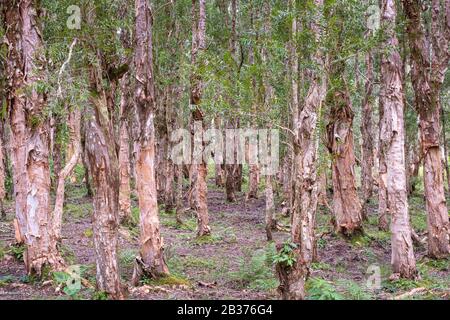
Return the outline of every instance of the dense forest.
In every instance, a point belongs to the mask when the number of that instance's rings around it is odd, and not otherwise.
[[[283,299],[287,300],[394,299],[450,299],[450,232],[448,204],[450,192],[450,120],[450,80],[448,69],[450,57],[450,0],[16,0],[0,0],[0,299]]]

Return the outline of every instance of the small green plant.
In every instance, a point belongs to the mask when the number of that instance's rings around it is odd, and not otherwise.
[[[276,288],[278,285],[278,281],[275,276],[273,270],[273,265],[274,263],[273,258],[276,252],[275,245],[272,243],[264,249],[259,249],[252,254],[250,250],[245,253],[245,257],[241,259],[239,271],[230,273],[232,281],[242,287],[246,287],[252,289],[267,291]]]
[[[119,252],[119,261],[120,265],[124,267],[131,268],[133,265],[136,257],[138,253],[136,249],[126,249]]]
[[[373,299],[373,295],[366,289],[361,286],[357,283],[351,280],[341,280],[337,283],[342,286],[343,286],[343,290],[345,291],[345,296],[353,300],[369,300]]]
[[[93,230],[90,228],[86,228],[88,229],[85,229],[83,233],[85,237],[90,238],[94,237],[93,236]]]
[[[297,244],[288,241],[283,244],[283,245],[281,249],[274,255],[273,262],[277,264],[283,265],[288,267],[292,267],[294,264],[296,260],[295,253],[296,248],[297,250]]]
[[[25,250],[25,246],[22,244],[13,244],[15,245],[11,245],[9,251],[17,260],[22,261],[23,259],[23,255]]]
[[[92,300],[108,300],[108,294],[106,292],[102,291],[95,291],[92,296]]]
[[[0,287],[1,287],[14,282],[15,281],[15,277],[11,275],[7,275],[0,277]]]
[[[322,262],[313,262],[311,265],[312,270],[323,270],[325,271],[332,270],[332,268],[329,264]]]
[[[332,283],[323,279],[317,278],[311,278],[307,281],[306,288],[308,293],[308,297],[312,300],[343,300],[344,298],[339,292],[338,293]]]

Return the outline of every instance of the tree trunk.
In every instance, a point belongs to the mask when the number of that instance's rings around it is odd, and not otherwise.
[[[381,0],[382,23],[387,36],[383,46],[381,62],[381,88],[380,97],[383,107],[383,120],[381,124],[380,145],[386,156],[387,177],[386,181],[388,200],[388,209],[391,216],[391,238],[392,256],[391,261],[394,273],[406,278],[414,278],[417,274],[411,236],[411,229],[409,220],[405,165],[404,138],[405,140],[404,123],[404,106],[402,78],[402,63],[398,48],[398,41],[395,31],[396,10],[394,0]]]
[[[318,49],[314,56],[314,60],[319,70],[311,78],[310,86],[297,122],[295,126],[294,163],[294,179],[293,210],[291,218],[291,240],[297,247],[293,250],[297,261],[290,267],[279,263],[276,268],[280,281],[279,290],[283,299],[304,299],[306,294],[305,289],[305,284],[310,272],[310,267],[314,253],[314,234],[315,216],[317,208],[317,197],[318,191],[316,165],[318,139],[315,133],[321,106],[325,97],[326,89],[326,82],[323,76],[325,72],[322,54]],[[317,46],[320,41],[320,28],[317,22],[320,17],[323,5],[323,0],[314,0],[316,14],[311,26]]]
[[[450,35],[450,0],[444,1],[443,12],[440,0],[433,0],[431,6],[431,32],[426,33],[422,24],[421,13],[422,9],[419,1],[407,0],[402,0],[407,20],[407,31],[409,38],[412,65],[411,72],[412,82],[415,93],[415,102],[419,115],[419,127],[421,138],[421,145],[424,161],[424,182],[428,229],[428,256],[435,258],[444,258],[450,254],[449,233],[450,229],[449,220],[444,191],[443,173],[440,152],[440,92],[450,57],[449,51]]]
[[[193,194],[194,209],[197,215],[198,228],[197,229],[197,236],[202,236],[209,235],[211,231],[209,225],[209,217],[207,203],[207,167],[203,155],[202,157],[204,145],[203,141],[198,141],[197,143],[201,149],[196,153],[202,158],[197,161],[193,160],[193,164],[195,171],[193,183],[194,187]],[[198,0],[199,5],[197,11],[197,0],[192,0],[192,17],[193,21],[191,62],[193,66],[197,67],[205,62],[198,60],[198,53],[206,51],[206,5],[205,0]],[[201,102],[203,86],[202,77],[194,72],[191,75],[191,84],[190,101],[192,108],[191,117],[195,131],[194,138],[202,139],[205,125],[203,118],[204,116],[200,106]],[[196,152],[194,147],[193,152]],[[194,154],[193,158],[197,157]]]
[[[105,116],[107,112],[106,98],[103,92],[93,94],[91,99],[92,103],[92,107],[86,112],[86,128],[85,132],[87,160],[88,159],[94,189],[93,204],[94,209],[93,218],[93,238],[96,261],[96,270],[97,290],[105,292],[113,299],[122,299],[123,297],[119,274],[119,270],[117,258],[118,230],[118,202],[119,172],[118,163],[111,123]]]
[[[58,172],[57,179],[57,186],[55,198],[55,203],[53,213],[53,224],[56,238],[60,243],[61,239],[61,234],[62,218],[64,202],[65,184],[65,180],[71,173],[75,167],[78,162],[79,157],[81,153],[80,121],[81,115],[81,111],[78,107],[74,107],[71,113],[73,118],[73,122],[72,123],[73,127],[69,132],[70,136],[69,138],[72,143],[73,151],[72,149],[71,157],[62,170]]]
[[[136,17],[135,24],[135,54],[134,59],[136,76],[135,101],[139,122],[139,140],[137,145],[136,166],[137,191],[139,199],[140,219],[140,256],[136,260],[132,282],[137,285],[142,276],[146,275],[152,278],[162,277],[168,275],[169,271],[164,259],[163,250],[163,240],[160,234],[160,228],[158,212],[155,164],[155,130],[154,125],[155,97],[152,44],[152,13],[147,0],[135,0]]]
[[[53,269],[60,269],[64,266],[64,262],[57,249],[57,242],[52,227],[50,207],[49,131],[49,124],[42,113],[46,103],[46,96],[35,89],[36,82],[42,81],[46,66],[45,58],[43,54],[41,33],[38,27],[37,18],[39,13],[34,0],[25,0],[18,3],[14,1],[7,1],[4,11],[4,20],[8,26],[6,33],[6,38],[9,44],[7,63],[7,71],[9,88],[8,105],[11,111],[10,120],[12,133],[11,138],[11,158],[13,166],[14,178],[13,182],[16,201],[16,215],[21,235],[26,245],[24,260],[28,274],[36,273],[40,275],[44,266],[48,265]],[[30,94],[22,94],[30,90]]]
[[[364,216],[367,217],[367,206],[373,192],[373,176],[372,172],[374,164],[373,137],[374,132],[372,122],[373,97],[372,97],[374,77],[373,70],[373,58],[372,53],[370,50],[366,55],[366,72],[365,95],[363,103],[361,129],[362,139],[361,174],[361,181],[363,197],[362,203],[363,205],[362,211]]]
[[[333,208],[337,232],[346,236],[350,236],[362,232],[362,224],[361,205],[357,193],[354,169],[355,162],[352,126],[354,116],[349,95],[344,83],[344,88],[341,90],[337,90],[331,95],[331,118],[327,128],[328,148],[332,157]],[[337,72],[335,76],[342,76],[342,72]]]
[[[128,78],[129,76],[127,72],[120,81],[121,96],[120,107],[120,115],[119,144],[120,146],[118,159],[119,163],[119,218],[120,222],[127,222],[131,217],[131,202],[130,198],[131,194],[130,177],[130,143],[128,126],[129,108],[129,98],[128,89],[129,83]]]

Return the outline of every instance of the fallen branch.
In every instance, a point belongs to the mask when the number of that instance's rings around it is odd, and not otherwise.
[[[393,299],[396,300],[401,300],[412,296],[415,295],[419,294],[423,294],[428,291],[425,287],[418,287],[420,288],[415,288],[410,291],[394,297]]]

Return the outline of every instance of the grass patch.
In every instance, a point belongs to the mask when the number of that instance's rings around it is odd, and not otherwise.
[[[181,285],[186,286],[190,286],[191,284],[187,279],[174,275],[169,275],[171,276],[162,277],[157,279],[149,278],[144,277],[141,281],[142,284],[152,286],[179,286]]]
[[[192,256],[189,256],[182,260],[182,261],[184,268],[188,268],[209,269],[214,269],[216,266],[214,262],[210,259],[206,259]]]
[[[215,234],[211,234],[213,235],[206,235],[198,237],[197,237],[193,240],[196,245],[215,244],[220,242],[223,241],[223,237],[219,235]]]
[[[186,220],[181,224],[176,221],[172,216],[170,219],[163,219],[162,218],[161,223],[163,226],[175,229],[182,230],[191,231],[195,231],[197,227],[197,224],[196,219],[192,218]]]
[[[91,215],[93,211],[93,207],[92,203],[83,203],[77,204],[67,203],[64,207],[64,212],[73,217],[77,219],[85,218]]]

